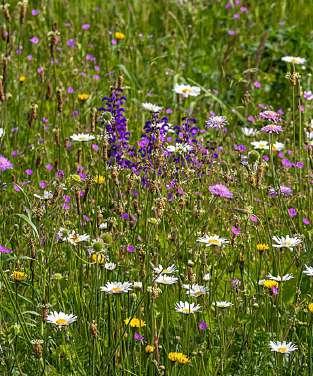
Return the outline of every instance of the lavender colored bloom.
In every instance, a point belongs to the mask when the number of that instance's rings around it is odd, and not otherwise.
[[[294,208],[288,208],[288,215],[292,218],[296,216],[297,216],[297,210]]]
[[[73,48],[76,46],[76,42],[75,39],[68,39],[66,43],[68,47]]]
[[[256,89],[262,88],[261,87],[261,83],[259,81],[255,81],[253,84]]]
[[[208,326],[208,324],[203,320],[202,320],[198,323],[198,327],[200,331],[204,331],[207,330]]]
[[[46,170],[50,172],[51,171],[53,170],[53,165],[50,163],[49,163],[45,165]]]
[[[13,168],[13,164],[6,158],[2,155],[0,153],[0,171],[2,171],[2,172]]]
[[[240,227],[236,226],[232,226],[231,231],[234,236],[238,236],[239,235],[241,231]]]
[[[137,332],[135,332],[133,338],[135,341],[142,342],[144,341],[144,336]]]
[[[259,118],[263,120],[268,120],[273,122],[276,123],[281,121],[281,115],[277,112],[269,110],[266,110],[259,113]]]
[[[313,95],[312,91],[304,91],[303,95],[304,99],[309,100],[309,101],[313,100]]]
[[[258,217],[256,215],[252,214],[249,216],[249,220],[253,223],[257,224],[259,221]]]
[[[26,175],[31,176],[33,173],[32,169],[26,169],[24,172]]]
[[[67,88],[67,93],[70,94],[74,93],[74,91],[73,86],[72,88],[71,86]]]
[[[247,149],[245,145],[241,144],[238,144],[234,145],[234,150],[240,152],[245,152]]]
[[[41,181],[39,182],[39,186],[41,189],[45,189],[47,186],[47,182],[45,181]]]
[[[209,119],[207,120],[205,124],[207,128],[211,128],[222,129],[228,124],[226,117],[222,116],[211,115]]]
[[[8,254],[13,252],[12,250],[0,244],[0,253],[4,254]]]
[[[90,24],[87,23],[82,25],[82,30],[86,30],[85,31],[90,29]]]
[[[39,15],[40,11],[36,9],[32,9],[31,14],[33,15],[31,16],[35,16]]]
[[[30,40],[31,43],[34,44],[38,44],[40,40],[39,39],[37,36],[33,36]]]
[[[135,246],[130,244],[128,244],[126,248],[127,252],[132,253],[136,252],[135,251]]]
[[[303,220],[302,220],[304,225],[309,225],[310,224],[310,220],[308,218],[304,217],[303,216]]]
[[[215,196],[225,198],[229,198],[229,199],[233,198],[233,194],[225,185],[221,184],[214,184],[216,185],[209,186],[209,191]]]
[[[274,134],[272,133],[278,134],[282,132],[283,130],[283,129],[280,125],[274,124],[269,124],[261,128],[261,132],[269,134]]]
[[[279,190],[282,196],[287,197],[291,196],[293,193],[293,192],[292,188],[291,188],[287,186],[281,185],[279,188]]]

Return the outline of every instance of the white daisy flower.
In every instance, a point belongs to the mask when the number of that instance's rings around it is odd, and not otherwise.
[[[77,320],[77,316],[75,316],[72,314],[66,314],[63,312],[57,312],[55,311],[53,312],[47,316],[46,321],[49,323],[55,324],[55,325],[59,327],[59,328],[64,327],[69,325]]]
[[[303,272],[304,274],[310,277],[313,277],[313,267],[305,265],[305,269],[306,268]]]
[[[306,61],[306,59],[305,58],[290,56],[285,56],[281,58],[282,61],[293,64],[300,65],[304,65]]]
[[[161,274],[172,274],[176,272],[177,270],[175,265],[173,264],[170,266],[166,268],[159,264],[158,266],[153,268],[154,272],[156,275]]]
[[[297,346],[295,346],[292,342],[288,342],[288,343],[285,341],[281,342],[279,341],[276,342],[270,341],[269,347],[270,346],[272,352],[276,352],[281,353],[285,355],[287,355],[292,352],[298,350]]]
[[[212,246],[223,247],[224,244],[228,244],[229,242],[228,240],[217,235],[213,235],[209,236],[210,235],[205,235],[201,237],[200,237],[196,240],[197,242],[205,244],[207,246]]]
[[[278,152],[283,150],[285,146],[283,143],[279,142],[274,142],[276,143],[273,143],[272,147],[273,151],[278,151]]]
[[[90,238],[90,236],[86,234],[80,235],[73,230],[67,237],[66,239],[70,244],[75,245],[76,245],[81,242],[88,241]]]
[[[156,105],[148,102],[146,102],[142,103],[143,110],[144,109],[151,112],[156,113],[161,111],[162,109],[162,107]]]
[[[174,88],[174,92],[178,94],[184,96],[182,97],[186,98],[190,96],[196,96],[200,95],[201,90],[200,88],[196,86],[192,86],[187,84],[176,84]]]
[[[34,194],[34,198],[35,197],[41,200],[48,200],[52,198],[53,197],[53,193],[51,191],[47,191],[45,189],[42,196],[37,194]]]
[[[164,274],[160,274],[155,280],[156,283],[168,285],[175,284],[178,280],[178,278],[176,277]]]
[[[234,305],[233,304],[233,303],[226,301],[215,301],[217,302],[213,303],[214,306],[218,308],[228,308]]]
[[[197,284],[187,285],[189,284],[185,284],[181,286],[185,289],[186,289],[186,294],[191,296],[194,297],[198,297],[207,294],[207,290],[205,286],[202,286]]]
[[[248,137],[254,136],[259,132],[256,129],[247,127],[242,127],[241,130],[244,135]]]
[[[286,237],[280,236],[282,237],[275,236],[272,238],[273,240],[276,244],[271,245],[276,248],[287,248],[291,250],[292,251],[294,247],[295,247],[302,243],[302,241],[298,236],[290,237],[288,234]]]
[[[88,134],[80,133],[78,134],[74,134],[71,136],[70,137],[72,141],[77,142],[86,142],[91,141],[95,139],[95,136]]]
[[[277,281],[278,282],[282,282],[290,280],[294,278],[295,277],[291,274],[287,274],[283,276],[278,276],[280,275],[276,276],[276,277],[271,274],[269,274],[265,277],[271,280]]]
[[[104,267],[106,270],[110,270],[111,271],[115,269],[116,268],[116,264],[112,262],[107,262],[104,264]]]
[[[187,152],[192,150],[193,148],[192,146],[186,143],[178,143],[175,145],[170,145],[166,147],[166,150],[173,153],[177,153],[182,154],[187,153]]]
[[[251,142],[251,145],[255,148],[253,149],[260,150],[269,150],[269,145],[268,141],[263,140],[261,141],[257,141]]]
[[[207,273],[203,275],[203,279],[206,283],[207,282],[211,279],[211,274],[209,273]]]
[[[197,305],[194,303],[185,302],[179,301],[181,302],[176,303],[175,308],[176,312],[177,312],[188,315],[189,314],[193,314],[201,309],[201,306]]]
[[[109,294],[119,294],[126,293],[132,289],[132,283],[128,282],[107,282],[105,286],[101,286],[100,289],[100,290]]]
[[[5,134],[5,130],[2,128],[0,128],[0,137],[1,139],[4,135]]]

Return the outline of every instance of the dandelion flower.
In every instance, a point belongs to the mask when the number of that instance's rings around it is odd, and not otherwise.
[[[168,355],[168,359],[173,362],[184,365],[190,363],[191,361],[185,354],[178,352],[170,352]]]
[[[129,318],[124,320],[125,325],[127,325],[133,328],[141,328],[145,326],[146,326],[145,322],[142,320],[135,317],[131,318]]]

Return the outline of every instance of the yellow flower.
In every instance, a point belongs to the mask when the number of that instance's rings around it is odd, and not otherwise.
[[[77,94],[79,95],[77,96],[80,101],[83,102],[87,101],[90,97],[90,95],[86,93],[79,93],[81,94]]]
[[[168,355],[168,359],[173,362],[176,362],[180,364],[187,364],[191,362],[191,361],[187,356],[182,353],[176,352],[170,352]]]
[[[76,174],[72,174],[68,177],[69,183],[70,181],[74,182],[78,182],[77,183],[81,181],[80,175]]]
[[[114,37],[116,38],[114,39],[121,40],[125,39],[125,34],[124,34],[121,32],[115,32]]]
[[[313,313],[313,303],[311,303],[308,305],[308,309],[310,313]]]
[[[99,252],[95,252],[90,255],[90,259],[92,263],[100,264],[104,264],[106,260],[106,258],[104,254]]]
[[[129,325],[130,327],[137,328],[141,328],[145,326],[146,325],[144,321],[135,317],[131,319],[129,318],[124,320],[125,325]]]
[[[269,289],[272,289],[274,287],[278,287],[278,285],[279,285],[277,281],[271,280],[266,280],[263,282],[263,286]]]
[[[19,82],[22,83],[27,79],[25,75],[20,75],[19,78]]]
[[[269,245],[264,243],[259,243],[258,245],[257,243],[256,249],[261,253],[269,250]]]
[[[154,352],[155,348],[153,345],[149,345],[149,344],[145,347],[145,351],[146,353],[150,353]]]
[[[93,179],[95,183],[100,185],[103,184],[104,184],[105,180],[104,176],[100,175],[98,175],[93,178]]]
[[[24,281],[27,279],[27,274],[25,272],[21,271],[13,271],[12,275],[11,273],[11,277],[15,282],[19,282]]]

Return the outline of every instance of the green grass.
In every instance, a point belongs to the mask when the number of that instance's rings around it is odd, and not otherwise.
[[[0,244],[13,250],[11,254],[0,254],[0,375],[91,375],[193,375],[224,376],[312,375],[312,315],[307,306],[313,302],[311,278],[302,273],[306,265],[312,266],[312,224],[303,224],[303,217],[312,220],[312,146],[308,147],[304,129],[308,129],[313,109],[312,102],[303,100],[303,91],[312,89],[313,27],[313,1],[250,1],[239,20],[233,20],[234,10],[225,9],[226,1],[95,1],[30,1],[24,22],[20,22],[20,8],[16,1],[10,1],[10,20],[1,12],[0,66],[4,99],[0,102],[0,127],[6,132],[0,139],[0,152],[14,164],[13,168],[0,173]],[[90,142],[69,144],[73,133],[88,133],[101,137],[103,125],[94,122],[97,110],[119,78],[123,78],[127,124],[131,143],[136,146],[150,113],[142,109],[142,102],[151,102],[173,111],[168,122],[179,126],[186,115],[197,118],[197,126],[206,131],[196,137],[209,150],[199,168],[182,158],[183,167],[177,167],[172,157],[163,156],[162,147],[156,148],[149,162],[153,167],[139,174],[110,165],[103,150],[108,146],[102,138],[93,141],[100,150],[91,149]],[[261,103],[274,110],[283,109],[283,133],[272,138],[285,144],[285,157],[304,164],[303,168],[283,168],[277,151],[254,151],[251,141],[272,139],[265,135],[245,137],[240,127],[262,128],[263,122],[249,123],[248,115],[258,116]],[[178,283],[166,286],[155,283],[154,266],[176,264]],[[99,289],[110,281],[142,282],[142,287],[120,295],[109,295]],[[74,323],[60,330],[44,320],[48,311],[60,311],[78,316]],[[303,243],[292,251],[272,248],[272,236],[300,235]],[[276,296],[257,282],[270,273],[276,275],[294,274],[292,280],[279,283],[279,292]],[[175,83],[187,83],[201,87],[201,95],[184,100],[173,92]],[[91,240],[74,245],[56,238],[61,228],[89,235]],[[288,357],[270,352],[269,341],[294,342],[298,349]],[[226,116],[228,132],[204,129],[211,112]],[[208,247],[195,241],[205,234],[215,234],[230,240],[224,247]],[[231,200],[214,197],[209,191],[209,185],[224,183],[235,195]],[[208,294],[197,298],[188,297],[182,284],[195,283],[207,286]],[[195,302],[202,309],[193,315],[183,315],[174,310],[178,301]],[[107,257],[118,266],[110,271],[90,257],[89,248]],[[269,198],[268,189],[280,185],[292,187],[293,196]],[[290,65],[280,60],[285,55],[306,57],[305,68]],[[183,352],[191,362],[182,366],[167,359],[169,352]],[[234,150],[234,144],[245,144],[249,161],[249,170],[240,164],[240,153]],[[145,327],[132,329],[124,320],[134,317],[145,320]],[[294,86],[285,76],[295,68],[302,75]],[[33,194],[43,195],[42,180],[53,195],[47,200],[41,200]],[[214,307],[214,301],[231,301],[234,305],[224,310]],[[51,55],[51,32],[55,28],[60,38]],[[117,31],[125,34],[125,39],[112,46],[111,41]],[[14,280],[13,271],[23,271],[27,275],[24,281]],[[269,249],[263,253],[256,251],[259,243],[269,244]],[[77,165],[83,166],[87,178],[77,176]],[[230,231],[233,225],[241,228],[240,234],[235,238]],[[133,340],[135,330],[145,337],[143,342]],[[204,332],[197,328],[202,319],[209,325]],[[69,210],[64,210],[65,195],[70,197]],[[288,215],[288,208],[298,209],[295,218]],[[40,39],[38,46],[28,41],[34,35]],[[96,184],[94,180],[99,175],[104,177],[104,184]],[[67,47],[67,40],[76,39],[75,48]],[[78,94],[89,94],[86,102],[79,101]],[[256,225],[249,219],[252,213],[260,219]],[[155,346],[152,354],[145,351],[147,344]],[[234,279],[241,280],[238,289],[231,286]],[[129,221],[121,218],[122,213],[133,215]],[[133,254],[127,251],[128,244],[136,246]],[[142,184],[143,176],[150,181],[149,188]],[[32,16],[31,9],[40,9],[40,15]],[[261,161],[264,153],[270,155],[267,163]],[[64,170],[64,179],[56,176],[58,170]],[[202,280],[206,273],[212,274],[209,281]],[[81,30],[85,23],[90,24],[90,30]],[[260,80],[261,88],[255,89],[254,82]],[[229,30],[235,30],[236,36],[227,35]],[[148,160],[135,157],[143,165]],[[174,178],[175,188],[168,188]],[[32,168],[31,177],[24,172]],[[51,163],[52,172],[45,167]],[[105,230],[98,226],[107,223]],[[22,54],[15,53],[22,46]]]

